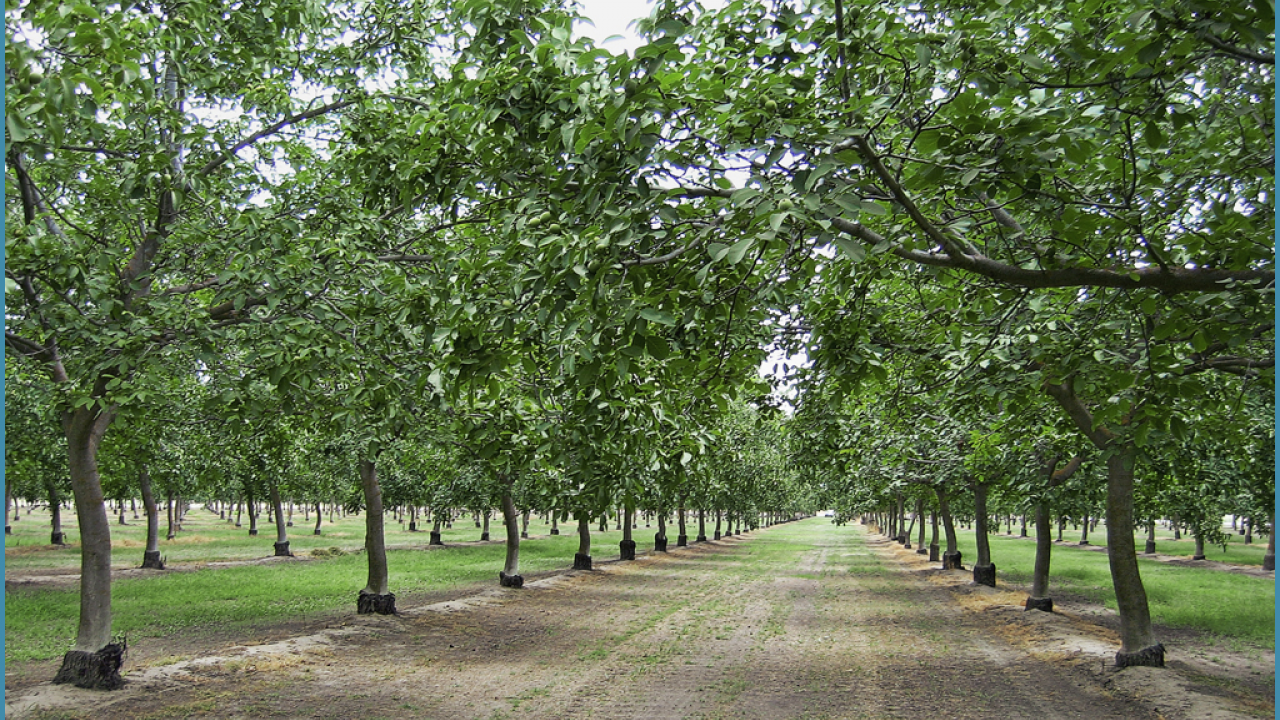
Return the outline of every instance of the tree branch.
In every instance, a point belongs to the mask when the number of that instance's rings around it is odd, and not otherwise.
[[[238,152],[262,139],[272,135],[293,124],[324,115],[356,104],[358,100],[339,100],[311,110],[289,116],[249,136],[207,163],[196,172],[196,176],[205,176],[217,169],[235,156]]]

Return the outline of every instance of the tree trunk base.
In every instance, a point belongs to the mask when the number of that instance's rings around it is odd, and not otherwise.
[[[636,557],[636,542],[634,541],[624,540],[619,543],[620,551],[620,559],[626,561],[633,561]]]
[[[678,535],[677,540],[677,547],[687,547],[688,543],[687,535]]]
[[[1038,598],[1029,596],[1025,602],[1024,609],[1028,611],[1035,610],[1052,613],[1053,611],[1053,599],[1048,597]]]
[[[1156,554],[1156,542],[1148,540],[1146,541],[1144,550],[1145,554]]]
[[[942,566],[944,570],[963,570],[964,568],[961,562],[962,556],[961,552],[958,551],[954,552],[947,552],[942,554]]]
[[[929,562],[938,562],[940,559],[940,548],[937,544],[933,544],[928,547]]]
[[[80,688],[100,690],[115,690],[123,686],[124,682],[119,673],[127,646],[122,642],[109,644],[97,652],[71,651],[65,654],[61,667],[53,680],[54,684],[71,684]]]
[[[668,544],[668,538],[660,535],[655,535],[655,543],[654,548],[655,552],[667,552]]]
[[[1191,559],[1194,560],[1205,560],[1206,556],[1203,554],[1194,554]]]
[[[927,546],[920,545],[916,550],[916,554],[926,555],[929,553]]]
[[[523,530],[520,534],[521,539],[528,539],[528,533],[524,531]]]
[[[313,535],[318,536],[322,534],[321,530],[318,528],[313,530]]]
[[[410,521],[408,525],[408,532],[417,532],[416,522]]]
[[[54,545],[60,545],[58,546],[66,545],[65,537],[65,533],[61,532],[51,532],[51,544]]]
[[[705,535],[699,535],[697,536],[696,537],[695,542],[706,542],[707,540],[707,536]]]
[[[441,532],[433,530],[430,533],[429,545],[443,545],[441,538]]]
[[[973,571],[974,583],[991,587],[996,587],[996,567],[993,563],[989,565],[974,565]]]
[[[1262,566],[1265,571],[1275,571],[1275,559],[1274,555],[1266,555],[1263,560],[1263,564]]]
[[[721,539],[722,535],[720,532],[715,532],[714,535],[714,540],[718,540]]]
[[[573,568],[575,570],[592,570],[592,556],[580,553],[575,553]]]
[[[10,535],[12,534],[12,530],[11,525],[6,524],[5,527],[5,533],[6,535]]]
[[[357,614],[396,615],[397,611],[395,605],[395,597],[394,593],[380,594],[367,593],[363,591],[357,597]]]
[[[502,587],[515,588],[522,588],[524,583],[524,577],[518,574],[514,575],[508,575],[504,572],[500,571],[499,575],[500,585]]]
[[[1157,644],[1132,653],[1116,652],[1116,664],[1117,668],[1136,666],[1161,668],[1165,666],[1164,661],[1164,654],[1165,650],[1162,644]]]
[[[549,535],[556,536],[558,536],[560,533],[558,528],[553,528],[549,530]]]
[[[258,530],[256,529],[250,529],[249,531],[249,535],[252,536],[257,536],[258,534]]]
[[[290,544],[288,540],[283,542],[278,542],[274,543],[275,557],[294,557],[289,548]]]
[[[165,566],[161,558],[160,551],[144,551],[144,557],[141,568],[146,569],[150,569],[163,570]]]
[[[487,533],[482,533],[480,537],[480,541],[484,542],[490,540],[490,533],[485,532]]]
[[[913,544],[909,542],[905,542],[907,543],[904,543],[904,549],[908,549],[909,550],[913,548]]]

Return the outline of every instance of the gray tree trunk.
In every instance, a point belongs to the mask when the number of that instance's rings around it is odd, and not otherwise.
[[[359,463],[359,472],[366,510],[366,526],[365,549],[367,557],[368,575],[366,586],[360,591],[357,600],[357,610],[359,614],[395,614],[394,595],[389,592],[389,575],[385,550],[384,519],[382,496],[374,462],[363,458]]]
[[[977,561],[974,566],[973,570],[974,582],[994,588],[996,583],[996,568],[991,560],[988,530],[987,495],[988,485],[985,483],[975,483],[973,487],[975,504],[975,535],[977,554]]]
[[[1275,571],[1275,538],[1276,534],[1275,515],[1274,510],[1271,519],[1271,525],[1268,534],[1268,544],[1264,555],[1263,566],[1263,570],[1271,571]]]
[[[69,468],[81,538],[80,612],[74,649],[66,654],[54,681],[95,689],[115,689],[124,684],[118,672],[123,660],[124,647],[111,643],[111,541],[109,523],[98,470],[97,452],[105,432],[114,418],[114,410],[101,411],[94,404],[63,413],[62,422],[68,445]]]
[[[520,530],[518,523],[519,516],[516,509],[508,481],[501,498],[501,505],[506,533],[506,553],[504,567],[500,574],[500,585],[507,587],[523,587],[523,577],[519,575],[519,564]]]
[[[958,549],[954,521],[950,512],[947,491],[941,486],[934,486],[939,505],[939,513],[942,519],[946,542],[946,549],[942,556],[943,569],[963,569],[961,553]]]
[[[1137,453],[1135,446],[1131,442],[1120,445],[1107,460],[1108,480],[1106,527],[1109,560],[1120,619],[1121,650],[1116,655],[1117,666],[1137,665],[1164,667],[1164,648],[1156,639],[1151,619],[1147,596],[1140,575],[1136,554],[1133,507],[1134,469]]]
[[[163,569],[164,565],[158,547],[158,510],[153,493],[148,467],[143,466],[139,474],[139,481],[147,523],[147,536],[142,567],[150,569]]]
[[[274,544],[274,554],[278,557],[292,557],[289,547],[289,542],[287,532],[287,525],[284,517],[283,506],[277,483],[273,480],[269,485],[269,493],[275,522],[277,539]]]
[[[46,486],[48,501],[51,514],[51,544],[56,545],[66,545],[66,540],[64,532],[62,531],[61,512],[61,498],[58,493],[56,486],[51,482],[47,482]],[[106,513],[105,500],[104,502],[104,514]]]
[[[575,570],[588,570],[592,569],[592,559],[590,553],[591,548],[589,514],[585,511],[581,511],[577,514],[578,526],[578,533],[580,542],[578,551],[575,556],[574,567]]]

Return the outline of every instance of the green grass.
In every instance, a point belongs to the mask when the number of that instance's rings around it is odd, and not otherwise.
[[[1241,639],[1274,650],[1275,588],[1273,580],[1202,568],[1178,566],[1139,557],[1139,566],[1154,622],[1170,626],[1205,631],[1225,637]],[[1115,610],[1116,606],[1106,553],[1067,545],[1055,545],[1052,551],[1049,596],[1078,595]],[[1034,539],[991,535],[992,560],[999,570],[998,582],[1030,584],[1035,552]],[[971,567],[977,555],[973,531],[958,530],[958,542],[966,567]],[[1090,542],[1105,543],[1105,528],[1100,523],[1097,533],[1090,533]],[[1173,540],[1163,541],[1157,536],[1158,552],[1168,553]],[[1253,548],[1242,545],[1240,552],[1251,552]],[[1212,548],[1206,554],[1214,560]]]
[[[113,582],[113,633],[131,638],[159,637],[188,628],[249,626],[350,611],[368,573],[363,553],[363,519],[349,518],[327,525],[323,536],[291,535],[291,549],[298,555],[309,555],[309,549],[340,547],[349,554],[312,561],[206,568],[198,572],[169,572]],[[78,589],[21,589],[6,592],[6,657],[12,661],[39,660],[60,656],[73,642],[78,615]],[[391,549],[388,553],[391,590],[399,595],[495,583],[506,554],[504,542],[438,549]],[[184,534],[174,541],[161,541],[161,551],[172,562],[247,559],[271,556],[275,528],[265,524],[257,538],[217,520],[217,515],[193,509]],[[569,568],[577,547],[577,534],[537,537],[549,528],[530,521],[531,539],[521,544],[521,572],[526,575]],[[6,568],[77,567],[79,555],[76,547],[54,549],[47,545],[20,545],[22,534],[6,550]],[[129,526],[113,535],[114,567],[132,567],[140,564],[143,549],[131,547]],[[602,560],[616,556],[620,531],[599,532],[592,528],[593,554]],[[480,532],[469,519],[442,533],[446,544],[479,539]],[[387,525],[387,545],[427,543],[428,534],[403,532],[396,523]],[[491,538],[503,538],[501,522],[491,522]],[[49,525],[41,523],[37,533],[47,535]],[[22,528],[34,537],[37,531]]]

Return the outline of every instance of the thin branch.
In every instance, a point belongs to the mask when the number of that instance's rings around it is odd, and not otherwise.
[[[212,172],[230,160],[241,150],[264,138],[268,137],[293,124],[324,115],[356,104],[359,100],[339,100],[311,110],[289,116],[247,137],[203,166],[195,175],[204,176]]]

